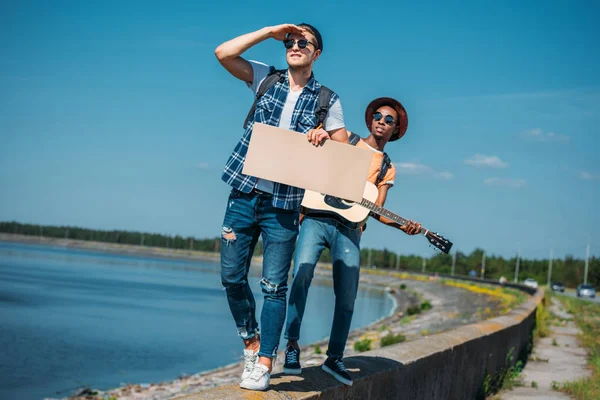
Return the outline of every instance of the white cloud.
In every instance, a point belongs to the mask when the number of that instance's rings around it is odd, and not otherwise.
[[[484,180],[484,184],[491,186],[503,187],[514,188],[520,188],[526,186],[526,181],[523,179],[519,179],[497,178],[487,178]]]
[[[206,162],[201,162],[197,164],[196,163],[195,167],[201,169],[209,169],[209,164]]]
[[[450,180],[453,178],[453,174],[449,172],[445,171],[437,171],[430,167],[422,164],[414,163],[400,163],[395,165],[398,173],[405,175],[426,175],[431,176],[438,179],[445,180]]]
[[[542,142],[567,142],[570,140],[569,136],[563,134],[551,132],[545,132],[539,128],[535,128],[527,131],[522,134],[522,137],[527,140]]]
[[[580,179],[585,180],[600,180],[600,173],[593,173],[586,171],[584,171],[580,173]]]
[[[504,162],[497,156],[488,156],[480,154],[477,154],[465,160],[464,163],[470,165],[478,167],[504,168],[508,167],[508,163]]]

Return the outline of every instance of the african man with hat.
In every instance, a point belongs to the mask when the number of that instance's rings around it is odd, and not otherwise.
[[[293,281],[288,302],[285,337],[288,341],[285,352],[284,372],[290,374],[301,374],[300,353],[298,342],[309,289],[314,273],[314,269],[324,248],[330,248],[333,264],[333,282],[335,297],[334,315],[327,353],[328,357],[321,368],[345,385],[352,385],[352,380],[343,363],[343,356],[350,328],[359,281],[360,263],[360,239],[364,227],[358,224],[354,226],[340,216],[304,208],[302,223],[294,257]],[[365,112],[366,123],[370,135],[364,139],[348,131],[350,143],[373,152],[373,156],[368,175],[368,181],[376,185],[378,192],[376,203],[379,207],[384,205],[389,188],[393,186],[396,170],[383,149],[388,142],[399,140],[405,133],[408,125],[407,114],[402,104],[393,98],[383,97],[371,101]],[[411,236],[420,233],[421,225],[410,221],[407,225],[402,226],[393,221],[373,214],[374,218],[385,224],[400,229]]]

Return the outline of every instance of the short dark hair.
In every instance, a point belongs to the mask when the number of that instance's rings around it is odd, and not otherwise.
[[[317,43],[317,48],[323,51],[323,42],[322,37],[319,31],[313,26],[309,24],[305,23],[301,23],[297,25],[300,27],[304,27],[305,28],[315,36]]]

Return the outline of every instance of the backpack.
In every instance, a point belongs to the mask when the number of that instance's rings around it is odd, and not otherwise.
[[[385,177],[386,174],[391,165],[391,160],[388,155],[385,151],[383,154],[384,156],[382,161],[381,168],[376,180],[376,187],[380,184]],[[354,133],[351,133],[349,139],[350,144],[354,146],[361,140],[360,136]]]
[[[268,74],[259,87],[253,104],[243,124],[245,130],[248,124],[248,123],[255,113],[257,103],[264,94],[270,89],[275,86],[276,83],[284,81],[288,70],[277,70],[272,66]],[[329,109],[329,105],[333,92],[325,86],[321,85],[318,95],[317,106],[315,113],[317,120],[317,126],[324,123]]]

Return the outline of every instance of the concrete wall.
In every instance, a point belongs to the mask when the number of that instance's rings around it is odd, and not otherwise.
[[[354,384],[350,387],[343,385],[322,371],[319,366],[304,368],[302,376],[273,375],[270,390],[266,392],[254,392],[242,390],[237,386],[226,386],[178,398],[187,400],[194,399],[396,399],[424,400],[441,399],[483,399],[487,390],[492,389],[500,383],[507,368],[519,359],[526,360],[532,346],[536,309],[543,297],[543,291],[537,291],[525,302],[505,315],[482,322],[407,343],[403,343],[363,353],[359,356],[344,358],[345,364],[353,376]],[[515,287],[530,292],[521,286]]]

